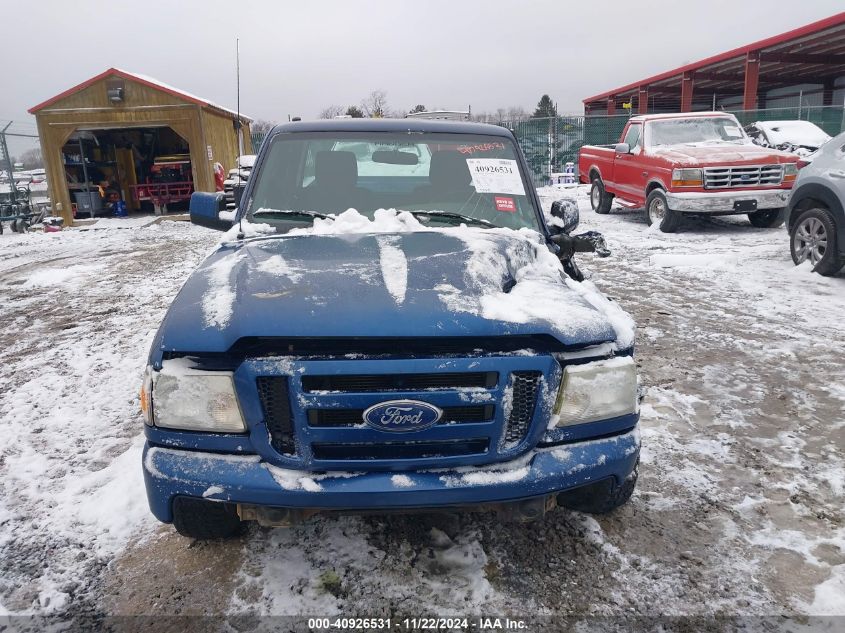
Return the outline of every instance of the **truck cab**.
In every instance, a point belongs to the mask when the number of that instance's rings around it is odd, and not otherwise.
[[[579,153],[579,182],[591,184],[591,205],[597,213],[608,213],[614,200],[624,207],[645,208],[648,224],[658,224],[663,232],[673,232],[680,228],[683,214],[723,215],[746,214],[754,227],[773,228],[783,224],[789,193],[798,172],[798,156],[754,144],[732,114],[723,112],[643,115],[632,117],[626,125],[618,143],[611,146],[584,146]]]
[[[557,201],[546,218],[512,133],[496,126],[414,120],[347,120],[290,123],[274,129],[263,143],[233,221],[223,194],[194,193],[190,218],[198,225],[226,230],[219,245],[187,280],[162,322],[150,350],[141,399],[146,420],[143,468],[152,514],[194,539],[234,535],[245,520],[283,527],[322,512],[490,509],[515,519],[534,520],[556,505],[604,513],[626,502],[635,488],[640,441],[633,323],[629,316],[582,277],[571,257],[577,252],[607,253],[598,234],[571,235],[579,216],[572,201]]]

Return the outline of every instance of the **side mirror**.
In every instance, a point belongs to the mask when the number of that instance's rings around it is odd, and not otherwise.
[[[561,199],[553,202],[551,209],[551,215],[560,222],[553,222],[552,225],[558,232],[568,234],[575,230],[579,224],[580,220],[580,216],[576,201],[569,199]]]
[[[232,220],[222,220],[219,215],[221,211],[226,211],[226,204],[223,192],[212,193],[198,192],[194,192],[191,196],[189,206],[190,219],[192,223],[208,228],[225,231],[232,227]]]
[[[629,154],[631,151],[629,144],[625,143],[619,143],[615,145],[615,152],[618,154]]]

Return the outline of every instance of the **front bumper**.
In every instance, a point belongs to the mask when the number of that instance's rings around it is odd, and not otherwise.
[[[737,210],[736,205],[751,200],[756,201],[756,210],[781,208],[786,206],[791,190],[787,189],[770,189],[768,190],[761,190],[694,192],[684,193],[670,192],[666,193],[668,207],[674,211],[694,213],[726,214],[747,213],[751,210]]]
[[[640,445],[639,432],[637,428],[610,438],[573,443],[557,447],[536,449],[510,462],[480,466],[398,472],[331,472],[321,473],[284,469],[272,466],[256,455],[225,455],[144,445],[143,469],[148,499],[152,513],[162,522],[173,522],[172,501],[179,495],[257,506],[325,510],[382,510],[460,506],[499,503],[552,494],[612,477],[618,485],[633,471],[637,463]]]

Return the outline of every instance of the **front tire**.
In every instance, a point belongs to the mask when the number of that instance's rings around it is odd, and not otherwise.
[[[814,208],[805,211],[798,217],[790,232],[790,249],[793,262],[797,265],[809,260],[813,266],[813,270],[821,275],[828,276],[836,274],[842,267],[843,262],[840,258],[837,242],[835,219],[829,210],[825,208]]]
[[[606,514],[620,507],[629,501],[635,489],[639,472],[635,469],[620,485],[614,485],[613,479],[608,479],[593,485],[562,493],[557,498],[558,505],[562,506],[568,509],[591,514]]]
[[[176,497],[173,502],[173,524],[178,533],[187,537],[201,540],[224,539],[237,535],[241,531],[242,524],[234,504],[206,500],[189,497]]]
[[[590,196],[591,206],[594,211],[599,214],[605,214],[609,213],[613,199],[613,194],[609,194],[606,190],[600,178],[596,178],[592,180]]]
[[[786,217],[786,208],[769,209],[748,214],[748,218],[751,224],[758,228],[776,228],[783,225]]]
[[[668,233],[676,232],[682,223],[682,214],[669,208],[665,193],[659,189],[655,189],[649,193],[646,202],[646,214],[649,225],[653,225],[657,223],[661,232]]]

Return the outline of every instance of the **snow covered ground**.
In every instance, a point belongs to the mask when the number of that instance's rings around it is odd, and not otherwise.
[[[604,518],[557,510],[537,525],[506,525],[485,514],[316,518],[292,529],[250,529],[242,538],[226,543],[191,543],[148,515],[140,472],[141,422],[137,394],[149,342],[175,291],[221,235],[179,221],[124,229],[119,221],[57,234],[5,234],[0,239],[0,444],[0,612],[82,617],[100,614],[463,614],[498,613],[573,616],[845,614],[845,281],[845,275],[826,280],[790,263],[785,230],[757,230],[741,217],[689,222],[684,232],[668,236],[646,226],[642,212],[618,210],[605,217],[591,212],[583,189],[578,190],[583,228],[603,231],[614,254],[609,259],[580,258],[592,281],[631,312],[638,322],[638,360],[646,393],[642,414],[643,451],[640,484],[631,504]],[[547,206],[561,192],[548,187],[541,192]]]

